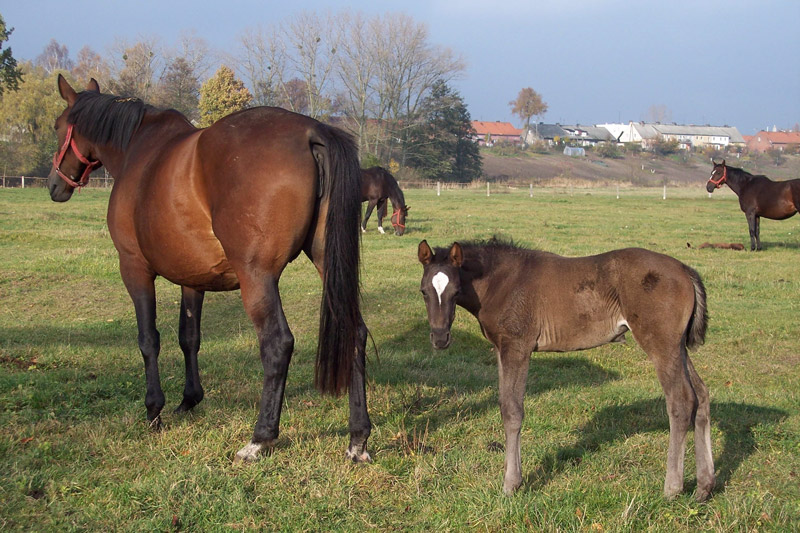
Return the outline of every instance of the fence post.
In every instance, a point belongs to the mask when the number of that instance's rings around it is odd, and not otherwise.
[[[25,187],[25,177],[23,176],[21,176],[21,188],[24,189]]]
[[[529,185],[529,197],[532,198],[533,196],[533,187],[531,182]]]
[[[618,199],[620,198],[619,191],[619,184],[617,184],[616,187],[616,199]]]
[[[666,185],[664,185],[663,188],[663,194],[662,199],[665,200],[666,200]]]
[[[439,181],[437,181],[437,196],[440,196],[441,192],[441,182]]]
[[[490,195],[490,184],[487,180],[487,197],[491,196]]]

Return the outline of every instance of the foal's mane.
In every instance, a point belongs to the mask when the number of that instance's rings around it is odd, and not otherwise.
[[[91,142],[98,144],[109,144],[118,149],[123,150],[127,147],[133,134],[139,126],[146,112],[154,108],[137,98],[129,98],[121,97],[110,94],[102,94],[95,91],[83,91],[78,94],[67,119],[70,124],[74,124],[77,131]]]
[[[545,252],[530,249],[516,243],[511,239],[495,235],[488,239],[464,241],[458,241],[462,249],[464,260],[462,269],[473,274],[474,278],[479,278],[485,273],[491,272],[496,264],[502,261],[513,260],[523,260]],[[436,247],[435,252],[435,259],[437,263],[446,261],[449,257],[449,247]]]

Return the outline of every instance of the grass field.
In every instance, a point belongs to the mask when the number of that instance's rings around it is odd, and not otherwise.
[[[283,412],[281,440],[273,455],[253,465],[233,465],[233,455],[251,436],[263,376],[254,333],[236,292],[207,294],[200,362],[206,398],[189,416],[171,415],[183,389],[183,358],[177,342],[179,288],[158,280],[162,380],[167,398],[165,429],[153,434],[144,420],[144,378],[133,308],[119,278],[116,254],[104,223],[108,191],[88,190],[65,204],[53,204],[44,189],[0,191],[0,530],[49,531],[91,530],[166,531],[280,530],[567,531],[789,531],[800,525],[800,218],[762,222],[763,253],[695,248],[704,241],[748,243],[747,226],[733,195],[726,190],[709,199],[701,187],[670,191],[665,202],[659,189],[625,192],[618,201],[612,191],[550,191],[504,190],[487,198],[484,190],[406,192],[411,211],[406,237],[377,234],[373,218],[363,241],[363,310],[379,353],[368,363],[368,403],[374,427],[369,446],[374,462],[366,466],[346,463],[347,401],[318,395],[311,386],[321,283],[305,257],[290,265],[280,281],[284,307],[296,341]],[[671,502],[661,497],[669,432],[665,406],[652,366],[633,341],[584,352],[533,354],[522,434],[523,488],[513,497],[502,496],[503,434],[498,405],[496,362],[474,319],[461,309],[455,318],[453,345],[445,352],[433,352],[419,287],[421,272],[415,249],[423,237],[436,246],[499,234],[525,245],[567,255],[583,255],[636,245],[675,256],[698,270],[706,282],[711,319],[707,341],[691,358],[711,391],[712,441],[718,482],[715,494],[707,504],[696,504],[692,439],[688,444],[686,493]]]

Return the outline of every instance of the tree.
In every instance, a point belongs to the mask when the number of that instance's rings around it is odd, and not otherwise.
[[[453,90],[443,81],[439,80],[433,87],[430,94],[422,103],[421,121],[409,132],[407,146],[407,164],[420,170],[426,178],[447,181],[470,181],[482,175],[482,162],[478,146],[472,139],[474,131],[471,125],[471,117],[459,93]]]
[[[157,43],[155,39],[136,42],[131,46],[121,40],[114,44],[115,63],[113,67],[116,73],[111,82],[111,92],[121,95],[139,98],[146,102],[150,102],[155,86],[154,80],[156,71],[159,70],[161,58],[157,48]]]
[[[252,95],[240,80],[236,78],[234,72],[229,67],[222,65],[211,79],[206,81],[200,88],[199,108],[200,116],[199,121],[202,126],[208,126],[231,113],[247,108],[252,101]]]
[[[530,119],[535,116],[538,117],[546,113],[548,106],[542,99],[541,95],[529,86],[520,90],[516,100],[509,102],[512,114],[518,116],[523,122],[526,135],[530,127]]]
[[[22,79],[22,71],[18,68],[16,59],[12,56],[12,51],[10,47],[3,49],[3,42],[7,41],[14,28],[7,28],[4,20],[0,14],[0,98],[5,90],[16,91]]]
[[[99,82],[101,89],[109,87],[111,79],[110,70],[108,63],[88,46],[84,46],[78,53],[72,72],[73,78],[77,81],[79,86],[86,84],[89,80],[93,78]]]
[[[71,71],[75,65],[69,57],[69,52],[66,45],[60,45],[55,39],[51,39],[42,52],[34,61],[34,65],[40,67],[48,74],[55,72],[58,70],[67,71]]]
[[[660,105],[652,105],[648,110],[647,116],[650,121],[657,123],[666,123],[671,121],[672,117],[671,112],[667,106],[662,104]]]
[[[198,115],[198,107],[200,91],[200,83],[192,67],[184,57],[177,57],[169,63],[159,81],[157,95],[154,101],[160,107],[175,109],[191,119],[196,119]]]

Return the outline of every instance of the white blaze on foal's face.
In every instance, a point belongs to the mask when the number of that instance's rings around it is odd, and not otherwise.
[[[432,280],[432,284],[437,293],[439,304],[441,307],[441,298],[443,293],[450,281],[448,276],[442,272],[440,272],[433,276]]]

